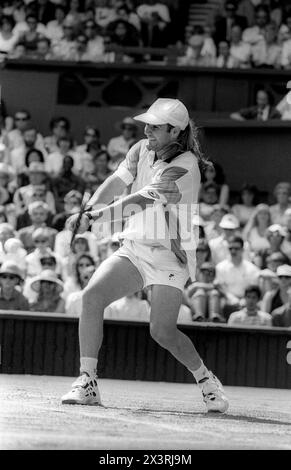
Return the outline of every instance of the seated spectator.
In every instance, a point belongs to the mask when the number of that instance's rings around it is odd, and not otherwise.
[[[49,154],[60,150],[58,144],[59,140],[63,138],[67,138],[69,135],[71,125],[69,120],[65,117],[54,117],[50,122],[50,126],[51,134],[44,138],[44,145],[47,152]]]
[[[55,5],[55,8],[54,19],[48,22],[46,26],[46,34],[47,36],[51,41],[56,40],[60,40],[64,34],[63,29],[63,23],[65,19],[66,14],[66,10],[65,7],[60,4],[59,5]]]
[[[40,274],[43,269],[42,265],[41,260],[43,256],[53,256],[56,261],[56,272],[60,275],[62,274],[63,268],[62,258],[55,254],[50,247],[50,232],[45,228],[40,227],[35,230],[32,234],[32,239],[34,247],[33,251],[27,254],[25,261],[26,261],[26,270],[27,276],[32,277]]]
[[[245,29],[243,33],[243,41],[248,43],[253,46],[253,45],[257,44],[264,39],[267,25],[270,21],[270,17],[268,8],[264,5],[258,5],[255,11],[255,24]]]
[[[273,273],[277,273],[277,271],[278,267],[288,263],[288,259],[285,254],[280,251],[278,252],[274,252],[270,254],[266,257],[266,269],[270,269]]]
[[[64,289],[63,297],[66,299],[71,293],[81,291],[85,287],[86,283],[82,274],[87,268],[91,266],[95,267],[95,263],[93,258],[90,254],[86,253],[82,253],[76,258],[73,272],[71,276],[68,276],[65,282]]]
[[[14,195],[13,201],[16,207],[16,210],[18,215],[23,213],[27,210],[28,206],[32,201],[32,196],[36,189],[40,188],[38,187],[46,188],[47,174],[43,163],[35,162],[31,162],[29,165],[28,171],[29,181],[31,183],[18,189],[17,189]],[[56,214],[55,202],[54,197],[52,191],[46,190],[46,201],[49,210],[52,214]]]
[[[117,20],[112,24],[107,26],[107,30],[109,34],[111,39],[111,43],[114,45],[126,47],[138,47],[140,44],[139,34],[135,27],[126,21],[122,20]]]
[[[145,20],[141,20],[140,38],[142,43],[143,47],[164,48],[168,47],[168,45],[172,43],[172,38],[174,39],[169,23],[164,22],[158,12],[152,12],[151,16]],[[149,57],[149,59],[156,60],[164,60],[164,57],[159,55]]]
[[[228,209],[226,206],[222,206],[222,205],[217,204],[213,206],[209,221],[204,227],[204,231],[205,235],[207,241],[218,237],[222,234],[223,230],[220,226],[220,223],[224,215],[228,214]]]
[[[136,10],[137,14],[142,21],[147,21],[151,18],[152,14],[153,13],[157,13],[160,17],[162,22],[166,23],[170,23],[171,18],[170,17],[170,13],[168,7],[168,6],[163,3],[158,2],[155,0],[147,0],[142,3],[138,6]]]
[[[228,203],[229,193],[229,186],[225,182],[225,175],[222,167],[216,162],[211,162],[205,169],[202,173],[201,178],[202,185],[200,190],[202,190],[205,183],[211,182],[216,184],[219,188],[219,198],[218,203],[221,205],[225,205]]]
[[[281,250],[288,258],[291,263],[291,208],[285,211],[283,228],[285,233],[285,237],[283,241],[281,246]]]
[[[15,24],[13,18],[12,18],[8,16],[2,16],[1,20],[0,21],[0,57],[5,57],[8,53],[12,51],[19,39],[17,34],[14,33],[13,30]]]
[[[37,228],[46,228],[48,232],[49,236],[49,246],[53,251],[55,239],[57,232],[54,228],[47,227],[46,222],[49,210],[48,205],[41,201],[37,201],[29,204],[28,208],[29,214],[31,218],[32,224],[19,230],[18,234],[19,238],[22,242],[24,247],[29,253],[33,250],[35,246],[34,241],[32,236],[34,232]]]
[[[67,15],[66,16],[66,20],[69,20],[75,25],[77,32],[80,27],[81,23],[84,21],[85,17],[84,13],[81,9],[80,0],[69,0],[68,11]]]
[[[206,262],[210,262],[211,260],[211,254],[209,246],[205,240],[201,239],[200,239],[197,246],[196,251],[196,278],[197,280],[201,280],[200,271],[201,266]]]
[[[115,171],[120,163],[122,161],[123,161],[130,148],[137,142],[137,134],[138,128],[136,123],[131,117],[127,117],[122,120],[120,127],[121,131],[121,135],[114,137],[109,140],[107,150],[111,160],[108,166],[110,170]]]
[[[1,224],[0,222],[0,265],[3,261],[3,256],[5,253],[4,246],[6,241],[12,238],[15,238],[16,234],[12,225],[6,222],[2,222]]]
[[[37,147],[37,142],[38,134],[36,129],[32,127],[27,127],[23,132],[22,137],[23,135],[23,140],[22,144],[15,148],[11,150],[10,155],[11,164],[15,172],[18,174],[22,172],[26,163],[26,156],[29,151],[34,150],[38,150],[42,152],[44,159],[46,155],[46,153],[43,145],[38,145]]]
[[[140,31],[141,27],[141,21],[138,15],[125,4],[127,3],[121,3],[116,7],[115,11],[116,15],[116,19],[120,19],[126,21],[131,24],[136,28],[136,30]]]
[[[22,170],[17,176],[17,185],[18,187],[25,186],[29,184],[29,166],[31,162],[39,162],[44,164],[44,156],[43,154],[40,150],[33,148],[29,150],[28,150],[25,156],[25,163],[23,168],[22,166]]]
[[[38,20],[34,13],[31,11],[27,10],[25,21],[23,21],[16,23],[15,28],[14,26],[13,32],[19,36],[19,37],[24,36],[25,33],[28,33],[28,40],[36,33],[39,35],[46,36],[46,28],[44,24],[38,22]]]
[[[36,50],[32,57],[37,59],[38,60],[52,60],[55,58],[54,57],[51,50],[51,42],[48,38],[44,37],[37,39],[37,41]]]
[[[246,184],[242,188],[240,192],[240,200],[239,204],[234,204],[231,209],[231,211],[236,217],[239,221],[241,228],[245,227],[247,223],[252,217],[256,210],[256,206],[257,188],[254,186]]]
[[[257,105],[242,109],[237,112],[231,113],[230,118],[241,121],[248,120],[255,120],[264,121],[272,119],[280,119],[281,115],[276,109],[276,108],[272,106],[272,95],[267,91],[262,89],[257,91],[256,98],[256,104]]]
[[[10,261],[16,264],[21,270],[24,274],[26,271],[26,262],[25,260],[27,253],[23,246],[22,242],[19,239],[15,238],[9,238],[4,244],[4,251],[2,259],[2,262]]]
[[[54,217],[52,223],[52,227],[56,229],[59,232],[64,229],[65,223],[69,216],[75,213],[79,212],[82,200],[82,193],[75,190],[71,190],[64,196],[63,201],[63,210],[61,213],[58,204],[58,208],[57,213]]]
[[[71,242],[72,234],[71,230],[67,230],[66,224],[65,227],[62,231],[57,233],[55,241],[55,245],[54,249],[55,253],[60,255],[62,257],[67,257],[71,252],[70,244]],[[83,236],[85,235],[88,241],[90,248],[90,253],[92,253],[93,257],[97,259],[99,250],[98,240],[95,234],[89,231],[82,234]]]
[[[186,51],[185,56],[178,58],[178,65],[201,66],[210,67],[215,65],[216,61],[216,52],[215,45],[211,50],[205,46],[205,39],[203,35],[195,34],[188,40],[188,43]]]
[[[259,274],[259,286],[261,290],[263,296],[269,291],[275,290],[278,286],[278,279],[276,274],[276,270],[274,271],[268,268],[261,270]],[[270,255],[273,256],[275,255]]]
[[[95,143],[89,144],[89,153],[92,157],[92,168],[91,172],[86,173],[82,173],[85,181],[87,181],[87,185],[86,188],[93,194],[98,188],[113,172],[109,169],[109,164],[110,160],[109,156],[106,150],[99,150]]]
[[[101,145],[100,136],[100,131],[96,127],[90,126],[86,126],[85,130],[84,131],[83,143],[77,146],[76,148],[76,152],[78,155],[78,161],[80,164],[80,156],[88,153],[88,148],[89,144],[94,143],[96,143],[100,151],[101,150],[106,150],[106,146],[102,144]],[[75,165],[76,171],[80,171],[82,168],[82,164],[81,164],[79,169],[79,167],[77,167],[77,162],[75,162]]]
[[[245,300],[245,307],[238,311],[231,313],[227,324],[234,325],[271,326],[272,324],[272,318],[270,314],[259,310],[258,304],[260,300],[261,296],[261,292],[260,288],[256,285],[249,285],[245,290],[244,298]]]
[[[241,306],[244,295],[245,289],[249,284],[258,284],[259,269],[252,263],[244,259],[244,243],[241,237],[235,236],[228,239],[228,246],[230,255],[230,259],[226,259],[217,264],[216,269],[216,280],[225,295],[226,299],[225,313],[226,317]]]
[[[216,238],[209,240],[209,245],[211,252],[211,256],[212,260],[215,265],[229,257],[229,245],[228,241],[232,238],[239,229],[239,223],[235,216],[231,214],[225,214],[222,218],[219,224],[219,228],[222,229],[222,233]]]
[[[254,213],[250,218],[243,231],[244,239],[248,241],[250,245],[251,250],[255,253],[259,253],[261,251],[267,250],[271,247],[267,237],[268,228],[271,223],[271,215],[269,206],[265,204],[259,204],[255,209]]]
[[[39,39],[46,36],[46,31],[45,26],[38,22],[37,17],[33,14],[28,14],[26,18],[26,23],[27,27],[24,29],[18,30],[20,36],[19,39],[24,45],[26,49],[26,54],[30,54],[32,52],[36,51],[37,47],[37,43]],[[14,28],[14,32],[16,30],[19,25]]]
[[[233,59],[234,67],[241,68],[247,68],[251,66],[251,46],[247,43],[242,40],[242,28],[238,25],[233,25],[231,29],[230,48],[230,55]]]
[[[13,181],[15,184],[15,174],[12,167],[6,164],[7,163],[1,163],[0,161],[0,201],[1,205],[5,205],[11,203],[12,201]]]
[[[287,292],[291,285],[291,266],[287,265],[282,265],[277,268],[277,274],[279,281],[279,286],[275,289],[271,291],[267,291],[262,301],[262,310],[269,313],[273,312],[276,309],[287,303],[289,298]]]
[[[76,261],[81,255],[86,254],[90,255],[90,257],[92,256],[90,252],[90,248],[88,240],[83,234],[77,234],[72,244],[71,245],[71,251],[68,255],[67,257],[63,258],[64,259],[65,269],[65,277],[67,278],[74,275],[74,273]],[[97,262],[96,258],[94,262]]]
[[[64,206],[64,196],[72,190],[79,191],[82,195],[86,186],[85,181],[79,176],[73,173],[74,161],[70,155],[64,156],[62,168],[58,176],[52,179],[52,185],[57,211],[58,212],[63,210]]]
[[[199,213],[203,220],[206,221],[210,220],[210,217],[213,211],[213,207],[218,204],[219,191],[219,187],[214,183],[212,182],[208,182],[203,185],[202,190],[200,194],[201,199],[199,203]]]
[[[112,320],[137,321],[150,322],[150,308],[149,303],[145,300],[141,300],[139,291],[135,294],[124,297],[113,302],[105,309],[104,314],[104,318]]]
[[[94,4],[95,6],[95,20],[98,25],[103,29],[105,29],[110,22],[113,21],[116,17],[115,11],[108,0],[95,0]]]
[[[63,161],[66,156],[71,156],[75,162],[78,157],[73,149],[74,145],[73,139],[68,136],[64,136],[60,137],[57,143],[58,149],[53,152],[48,154],[45,164],[46,170],[51,176],[55,177],[59,175],[63,167]]]
[[[85,61],[91,61],[91,58],[89,54],[88,55],[88,50],[87,46],[88,40],[85,34],[79,32],[76,36],[76,50],[74,56],[73,54],[71,60],[78,62]]]
[[[44,270],[41,274],[33,279],[31,283],[31,287],[37,294],[37,300],[31,304],[30,309],[33,311],[42,312],[65,313],[65,302],[60,295],[63,290],[63,282],[59,280],[55,272],[51,270]]]
[[[285,18],[281,25],[280,25],[278,33],[278,40],[279,44],[283,44],[286,41],[290,39],[291,39],[291,11],[285,15]]]
[[[88,40],[87,45],[87,54],[91,61],[96,62],[103,62],[104,60],[105,47],[104,43],[104,39],[101,33],[100,29],[97,25],[94,20],[88,19],[85,23],[84,32]]]
[[[66,313],[71,316],[78,317],[80,316],[82,309],[82,293],[83,295],[82,289],[81,291],[73,292],[69,294],[66,300]],[[88,266],[88,267],[81,271],[80,273],[80,277],[83,288],[86,287],[95,271],[95,267],[93,266]]]
[[[271,312],[272,321],[272,325],[275,327],[283,327],[283,328],[287,327],[291,328],[291,288],[290,286],[287,290],[287,302],[285,302],[282,306],[275,309]]]
[[[268,23],[265,28],[265,35],[262,41],[260,41],[252,47],[252,62],[255,67],[272,68],[280,68],[281,64],[281,47],[277,41],[277,26],[273,23]]]
[[[25,146],[24,139],[24,130],[31,128],[31,117],[30,113],[26,110],[19,110],[15,112],[14,118],[15,128],[9,131],[7,136],[8,138],[8,147],[10,151],[16,148]],[[43,138],[40,133],[37,133],[36,140],[34,147],[42,151],[44,146],[43,143]]]
[[[242,30],[246,28],[247,24],[247,21],[245,17],[237,14],[237,2],[230,0],[226,0],[224,4],[224,11],[222,15],[220,15],[215,19],[214,28],[215,29],[214,36],[215,43],[218,45],[220,41],[226,41],[224,40],[230,41],[231,37],[231,28],[235,25],[239,25]]]
[[[219,42],[218,47],[218,55],[216,61],[216,67],[221,68],[235,68],[237,65],[236,61],[232,56],[230,52],[230,45],[228,41],[224,40],[223,40]]]
[[[75,29],[75,22],[67,18],[63,21],[63,35],[60,39],[52,41],[52,52],[55,58],[61,60],[74,60],[77,48],[77,45],[75,40],[76,36]]]
[[[28,207],[30,203],[37,201],[41,201],[46,203],[47,197],[47,190],[44,184],[43,185],[35,186],[28,199],[27,204],[27,208],[21,213],[16,216],[15,222],[16,230],[19,230],[24,227],[31,225],[31,218],[29,214]],[[47,226],[52,227],[52,223],[54,215],[49,209],[46,222]]]
[[[274,191],[274,195],[276,200],[276,204],[270,206],[271,218],[273,224],[277,224],[284,225],[284,217],[285,211],[291,207],[290,199],[291,193],[291,184],[288,182],[279,182],[275,187]]]
[[[21,310],[28,311],[30,310],[28,300],[24,296],[16,287],[22,285],[23,281],[23,275],[17,264],[10,261],[5,261],[7,262],[3,263],[0,269],[0,287],[1,291],[0,296],[0,309],[5,311],[10,310]]]
[[[188,298],[188,304],[191,308],[193,313],[193,321],[207,321],[207,320],[216,322],[223,321],[223,319],[220,314],[221,308],[221,297],[223,296],[215,282],[215,276],[216,272],[215,267],[212,263],[206,262],[200,266],[200,280],[190,285],[187,289],[186,294]]]
[[[54,14],[56,5],[55,4],[56,2],[52,0],[53,1],[47,0],[38,0],[38,4],[36,10],[36,15],[39,22],[46,25],[50,21],[54,18]]]

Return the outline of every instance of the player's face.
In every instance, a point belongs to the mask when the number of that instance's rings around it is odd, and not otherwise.
[[[156,125],[146,124],[144,131],[144,132],[147,137],[149,142],[149,146],[151,150],[158,151],[160,150],[174,140],[173,136],[172,135],[170,130],[169,132],[168,126],[167,124],[161,125]]]

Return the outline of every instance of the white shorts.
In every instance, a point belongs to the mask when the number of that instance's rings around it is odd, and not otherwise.
[[[112,255],[127,257],[132,262],[142,276],[144,283],[143,287],[157,284],[171,286],[183,291],[187,280],[189,277],[189,271],[187,266],[183,266],[177,259],[174,253],[167,249],[162,247],[152,247],[152,246],[140,243],[134,240],[125,239],[122,246]]]

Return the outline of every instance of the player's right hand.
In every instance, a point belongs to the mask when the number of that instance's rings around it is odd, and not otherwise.
[[[90,226],[90,221],[86,214],[84,213],[81,218],[79,227],[77,233],[80,234],[84,233],[84,232],[88,231],[88,230]],[[68,218],[66,222],[66,228],[71,231],[74,232],[76,228],[76,224],[79,216],[79,214],[74,214]]]

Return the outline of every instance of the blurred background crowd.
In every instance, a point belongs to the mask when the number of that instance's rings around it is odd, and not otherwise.
[[[253,67],[283,69],[291,69],[291,6],[289,0],[199,0],[185,3],[176,0],[2,0],[0,7],[0,56],[3,61],[7,58],[26,58],[42,60],[84,61],[112,63],[117,59],[116,48],[171,48],[178,65],[206,67],[233,68],[248,68]],[[167,62],[169,56],[161,52],[156,54],[144,53],[140,54],[136,51],[130,51],[122,55],[122,62],[157,61]]]
[[[84,191],[93,193],[118,166],[131,146],[144,135],[130,116],[115,124],[117,135],[105,143],[97,127],[86,125],[82,141],[76,142],[68,116],[55,117],[48,123],[49,133],[43,136],[32,124],[29,109],[18,109],[13,116],[5,115],[2,121],[0,148],[0,309],[64,313],[76,316],[80,315],[82,289],[86,286],[98,265],[120,246],[121,225],[107,226],[96,226],[84,234],[77,235],[71,251],[70,246],[71,232],[66,229],[66,221],[70,215],[79,211]],[[198,214],[193,214],[193,229],[200,230],[197,248],[197,279],[185,287],[183,303],[178,322],[206,321],[264,326],[291,326],[291,183],[287,181],[277,182],[272,194],[266,194],[246,181],[237,198],[231,192],[222,167],[216,161],[212,163],[203,171]],[[150,289],[112,303],[106,310],[105,318],[149,320],[150,304]]]

